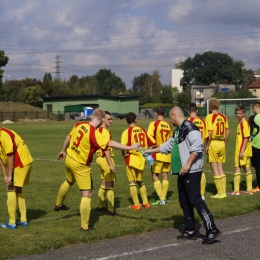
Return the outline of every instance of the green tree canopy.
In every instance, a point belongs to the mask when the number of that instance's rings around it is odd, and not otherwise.
[[[162,89],[162,85],[160,81],[160,77],[161,77],[158,70],[154,70],[151,76],[146,77],[144,84],[144,85],[141,86],[140,94],[143,96],[140,99],[140,104],[142,105],[146,103],[156,103],[160,102],[160,96]]]
[[[217,52],[208,51],[201,54],[196,54],[193,58],[189,57],[182,63],[180,67],[184,71],[183,76],[181,80],[181,84],[184,90],[188,87],[192,85],[211,85],[212,83],[219,84],[232,84],[237,86],[241,84],[242,80],[242,69],[245,64],[241,61],[236,61],[230,56],[228,54]]]
[[[0,96],[0,100],[4,100],[5,94],[5,92],[3,88],[3,83],[2,81],[4,70],[1,69],[1,67],[7,66],[6,65],[8,62],[9,58],[6,56],[4,51],[2,50],[0,50]]]
[[[41,87],[39,86],[34,86],[30,87],[24,88],[20,91],[18,99],[21,102],[32,105],[32,106],[41,107],[42,107],[42,103],[43,101],[41,97],[44,93]]]
[[[114,95],[115,93],[119,94],[120,92],[124,92],[126,91],[126,87],[125,84],[120,77],[116,76],[114,72],[113,74],[110,69],[100,69],[95,75],[96,78],[99,84],[99,88],[100,94],[107,95]]]
[[[163,103],[167,103],[172,104],[173,102],[172,88],[173,87],[169,86],[166,85],[162,87],[162,91],[160,97],[161,102]]]
[[[139,76],[136,76],[132,81],[132,93],[138,95],[140,94],[141,88],[141,87],[145,85],[146,78],[151,75],[147,74],[149,73],[143,73]]]

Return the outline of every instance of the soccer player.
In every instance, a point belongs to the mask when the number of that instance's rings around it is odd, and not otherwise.
[[[250,130],[251,134],[252,144],[252,154],[251,161],[252,165],[255,169],[257,183],[257,187],[253,189],[253,192],[259,192],[260,190],[260,142],[260,136],[259,132],[260,128],[260,102],[256,101],[253,105],[252,108],[254,115],[249,117]]]
[[[236,139],[235,157],[234,178],[234,191],[230,193],[232,194],[230,195],[240,195],[241,168],[243,168],[245,172],[246,176],[247,191],[244,193],[251,195],[253,194],[252,189],[252,174],[250,168],[250,158],[252,155],[252,148],[250,140],[250,127],[249,123],[246,119],[245,117],[246,111],[244,106],[240,106],[236,108],[236,116],[239,121],[237,128]]]
[[[91,209],[91,204],[93,184],[90,165],[92,161],[93,155],[99,148],[106,150],[108,146],[118,149],[125,149],[134,150],[138,149],[138,144],[134,144],[130,146],[126,146],[112,140],[107,136],[102,135],[99,131],[95,130],[101,126],[105,116],[105,112],[100,108],[94,110],[90,122],[78,122],[73,128],[70,133],[65,139],[62,150],[58,155],[59,160],[65,160],[66,172],[66,179],[60,187],[54,209],[56,211],[69,209],[70,208],[63,204],[65,198],[68,193],[71,186],[76,182],[81,192],[82,197],[80,205],[81,226],[80,231],[90,231],[96,229],[89,225],[89,221]]]
[[[7,186],[7,205],[9,217],[9,221],[4,224],[0,225],[3,228],[16,229],[17,225],[28,226],[27,217],[27,212],[25,199],[22,188],[29,184],[30,177],[32,164],[33,160],[31,156],[28,148],[24,141],[17,133],[12,130],[6,128],[0,127],[0,163],[4,176],[4,181]],[[16,222],[16,214],[17,202],[20,213],[20,220]]]
[[[202,200],[200,192],[200,184],[204,163],[204,158],[203,145],[200,131],[194,124],[186,120],[182,109],[178,107],[173,107],[169,114],[170,120],[173,125],[177,127],[174,132],[172,137],[166,142],[156,148],[146,150],[147,153],[155,153],[159,152],[169,154],[171,154],[172,160],[172,170],[173,174],[178,174],[178,180],[177,184],[178,186],[179,202],[183,211],[185,226],[185,232],[177,237],[177,239],[197,240],[198,238],[196,233],[194,213],[194,207],[203,221],[204,228],[206,229],[206,237],[202,242],[202,244],[208,244],[213,242],[217,236],[219,236],[221,232],[217,229],[212,215],[205,202]]]
[[[214,180],[217,190],[217,194],[210,198],[222,199],[226,197],[226,176],[223,169],[223,164],[225,161],[225,148],[230,134],[229,129],[228,121],[225,115],[219,112],[220,102],[217,98],[211,98],[209,101],[209,108],[212,114],[207,115],[206,118],[207,129],[209,134],[208,139],[206,146],[206,152],[209,156],[209,161],[214,176]]]
[[[123,150],[122,154],[125,159],[126,167],[126,171],[129,183],[130,189],[130,193],[134,204],[128,207],[134,210],[140,210],[142,206],[147,209],[151,207],[148,201],[146,188],[143,182],[142,183],[143,172],[145,164],[145,159],[140,152],[133,150],[129,149],[127,150]],[[139,143],[143,147],[145,148],[155,145],[155,141],[147,132],[144,128],[137,126],[136,119],[136,114],[130,111],[126,116],[126,120],[130,127],[122,133],[121,140],[122,145],[130,145],[135,143]],[[139,202],[137,189],[136,185],[138,185],[140,192],[142,200],[142,204]]]
[[[159,153],[154,153],[153,158],[155,159],[155,163],[152,167],[152,177],[154,184],[154,188],[159,198],[160,199],[150,204],[152,205],[165,205],[167,202],[166,198],[169,185],[168,174],[170,172],[171,164],[171,157],[169,153],[168,155]],[[171,125],[165,121],[164,117],[166,113],[164,107],[160,106],[156,108],[157,120],[150,123],[148,128],[148,132],[156,141],[156,145],[160,145],[166,141],[172,136],[172,132]],[[159,175],[162,172],[162,183],[160,182]]]
[[[198,109],[195,103],[192,103],[189,105],[188,112],[190,116],[187,120],[193,123],[197,126],[201,133],[202,140],[205,147],[206,141],[207,143],[208,132],[206,126],[206,122],[200,117],[198,117]],[[205,174],[203,171],[202,173],[200,185],[202,186],[200,188],[202,199],[205,200],[205,196],[206,180]]]
[[[100,169],[101,179],[102,180],[100,188],[98,192],[98,207],[95,209],[98,211],[107,211],[108,215],[115,216],[114,203],[114,192],[115,170],[114,161],[113,159],[114,153],[112,148],[109,146],[107,150],[98,149],[96,153],[97,157],[96,162]],[[97,129],[102,135],[107,136],[111,141],[113,137],[107,128],[111,126],[112,122],[112,117],[110,112],[105,111],[105,116],[102,125]],[[107,200],[108,208],[104,207],[105,197]]]

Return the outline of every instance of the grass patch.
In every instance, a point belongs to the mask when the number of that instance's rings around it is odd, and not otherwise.
[[[0,259],[4,259],[22,255],[42,253],[48,251],[75,244],[90,243],[106,239],[145,232],[170,227],[178,228],[183,222],[182,212],[178,202],[176,176],[170,176],[170,182],[168,196],[170,203],[165,206],[154,206],[149,210],[143,209],[139,212],[133,211],[128,208],[131,203],[131,199],[123,160],[120,151],[115,151],[116,172],[117,178],[115,185],[115,203],[119,216],[111,217],[95,211],[97,204],[97,194],[100,184],[99,170],[94,162],[92,166],[94,185],[90,223],[96,227],[97,231],[88,233],[79,232],[80,224],[79,205],[81,196],[76,184],[71,189],[64,203],[72,208],[66,212],[55,212],[53,208],[59,187],[65,179],[65,171],[64,162],[56,161],[56,156],[61,150],[64,139],[76,122],[71,121],[61,122],[47,122],[14,124],[5,126],[14,130],[22,136],[26,142],[34,159],[31,178],[29,186],[23,188],[27,203],[29,227],[19,227],[15,230],[0,229],[1,241],[1,254]],[[213,200],[208,197],[216,192],[210,167],[205,158],[205,171],[207,180],[206,193],[206,202],[216,219],[251,213],[259,209],[259,202],[260,194],[235,196],[230,196],[222,200]],[[227,174],[227,191],[231,191],[233,187],[233,175],[235,140],[237,118],[229,118],[231,133],[227,148],[227,161],[224,167]],[[147,188],[148,198],[150,202],[156,201],[156,197],[149,167],[146,166],[144,174],[144,182]],[[114,120],[110,129],[114,140],[120,141],[121,134],[128,126],[124,120]],[[0,201],[2,208],[0,215],[0,220],[3,224],[8,218],[6,203],[6,189],[3,183],[0,187],[1,194]],[[149,120],[139,120],[137,124],[146,128],[150,122]],[[241,190],[246,190],[245,175],[242,174]],[[196,213],[196,219],[200,221],[199,217]]]

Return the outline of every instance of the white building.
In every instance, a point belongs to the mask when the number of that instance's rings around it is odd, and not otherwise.
[[[182,91],[182,88],[180,84],[180,81],[183,76],[183,70],[179,69],[172,69],[171,72],[171,80],[170,80],[172,88],[173,87],[177,87],[180,92]]]

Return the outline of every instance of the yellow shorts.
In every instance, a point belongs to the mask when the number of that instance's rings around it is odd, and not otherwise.
[[[161,172],[169,173],[171,169],[171,163],[167,162],[156,161],[156,162],[152,167],[152,172],[155,173],[163,173]]]
[[[126,171],[128,179],[129,182],[134,181],[142,181],[143,174],[143,170],[139,170],[135,168],[130,166],[126,166]]]
[[[67,154],[65,161],[66,171],[66,177],[69,182],[72,183],[76,182],[80,190],[92,190],[93,188],[93,184],[91,170],[90,166],[84,165],[77,162],[72,158],[68,155]]]
[[[31,163],[21,168],[17,167],[14,169],[13,180],[13,185],[19,187],[27,186],[29,183],[30,176],[31,172],[32,163]]]
[[[110,172],[110,168],[105,157],[97,157],[96,162],[100,169],[100,171],[101,179],[106,181],[107,182],[115,181],[115,173],[112,173]],[[111,158],[113,165],[115,165],[114,162],[113,158]]]
[[[213,162],[224,163],[225,161],[225,143],[224,141],[216,140],[212,140],[209,147],[209,163]]]
[[[243,159],[239,159],[239,157],[237,154],[235,157],[235,167],[244,167],[249,168],[250,166],[250,157],[245,157],[244,155]]]

